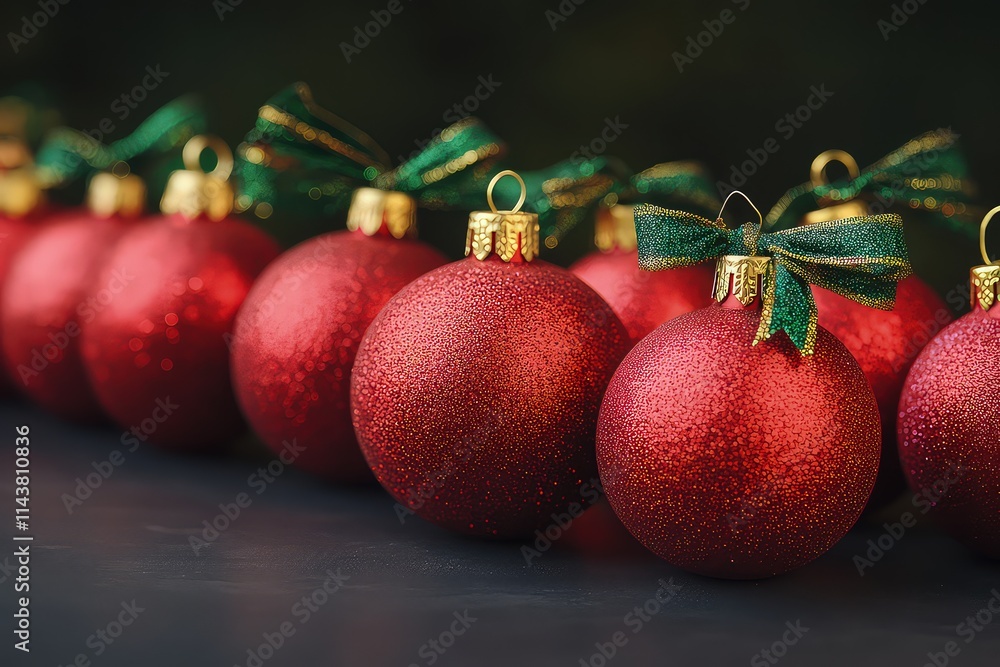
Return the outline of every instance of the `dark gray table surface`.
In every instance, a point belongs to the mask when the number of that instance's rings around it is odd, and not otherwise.
[[[121,449],[120,432],[67,425],[24,405],[0,406],[5,444],[0,450],[0,496],[10,518],[0,554],[5,642],[2,665],[70,665],[82,654],[83,664],[110,666],[353,665],[529,666],[538,665],[913,665],[932,664],[929,652],[955,666],[1000,665],[1000,614],[971,621],[1000,586],[1000,564],[979,558],[944,535],[924,516],[860,577],[853,560],[884,532],[881,523],[908,510],[905,499],[875,519],[866,520],[827,555],[794,573],[758,582],[720,581],[687,574],[642,551],[625,548],[580,549],[568,535],[528,566],[517,543],[491,543],[457,537],[413,517],[401,525],[390,498],[378,488],[332,488],[294,470],[283,471],[261,494],[247,479],[266,460],[247,453],[229,458],[195,459],[171,455],[145,445],[132,452],[71,515],[62,498],[115,449]],[[13,650],[13,511],[14,425],[24,423],[32,428],[31,511],[31,654]],[[242,492],[253,500],[213,543],[196,553],[188,540]],[[674,597],[643,619],[633,611],[655,596],[661,577],[680,586]],[[321,590],[329,572],[347,578],[336,593],[316,595],[308,619],[300,600]],[[292,631],[277,650],[251,654],[283,625]],[[611,642],[618,631],[621,644],[608,661],[594,645]],[[118,635],[117,621],[132,603],[141,609]],[[788,623],[809,629],[798,638],[787,632]],[[942,653],[949,641],[959,650],[952,658]],[[475,621],[453,623],[465,613]],[[759,653],[773,647],[780,658]]]

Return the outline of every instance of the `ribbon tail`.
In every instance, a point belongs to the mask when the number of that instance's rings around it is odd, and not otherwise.
[[[763,297],[761,321],[754,344],[766,340],[779,331],[785,331],[791,341],[803,355],[812,355],[815,350],[818,322],[818,311],[808,283],[784,265],[780,256],[776,256],[772,262],[773,269],[769,271]]]

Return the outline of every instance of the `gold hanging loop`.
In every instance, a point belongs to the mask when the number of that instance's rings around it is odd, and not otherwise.
[[[504,170],[497,173],[491,180],[487,188],[487,200],[491,210],[494,213],[518,213],[526,200],[526,186],[521,176],[516,172],[512,170]],[[496,185],[504,176],[511,176],[516,179],[520,186],[521,191],[520,196],[514,208],[506,211],[499,211],[494,203],[493,192]]]
[[[1000,205],[990,210],[986,215],[982,221],[980,231],[980,250],[985,264],[991,264],[1000,263],[999,259],[996,263],[989,258],[986,242],[987,227],[996,213],[1000,212]]]
[[[864,201],[856,198],[844,200],[824,198],[820,203],[821,208],[809,212],[804,215],[802,222],[808,224],[863,216],[868,214],[868,208]],[[851,179],[857,179],[860,175],[860,169],[854,157],[845,151],[837,149],[832,149],[820,153],[813,161],[810,167],[810,181],[813,188],[830,185],[826,172],[829,163],[838,162],[845,166]],[[833,190],[830,197],[839,197],[839,192]]]
[[[758,214],[759,220],[760,231],[763,232],[764,218],[760,211],[746,194],[738,190],[734,190],[728,195],[724,201],[717,217],[717,221],[722,221],[722,215],[728,202],[733,195],[739,195],[745,199],[746,201],[754,210]]]
[[[810,168],[810,181],[815,186],[827,185],[830,182],[826,175],[826,169],[831,162],[839,162],[847,168],[850,179],[857,179],[860,175],[860,169],[854,157],[845,151],[837,149],[831,149],[819,154],[813,161]]]
[[[986,234],[988,226],[994,215],[1000,212],[1000,205],[990,210],[982,221],[980,231],[980,249],[985,265],[973,267],[971,271],[971,302],[973,309],[980,308],[985,311],[989,311],[1000,302],[1000,259],[995,263],[989,257],[986,242]]]
[[[220,138],[207,135],[195,135],[185,144],[182,153],[185,169],[173,172],[169,178],[161,202],[161,211],[168,215],[178,213],[190,220],[203,215],[211,220],[221,220],[231,213],[234,203],[234,191],[228,180],[233,168],[233,155],[227,144]],[[200,166],[200,156],[205,149],[211,149],[216,155],[217,165],[207,173]]]
[[[216,155],[217,163],[214,169],[206,173],[223,181],[228,180],[232,172],[234,164],[232,152],[228,145],[220,138],[208,135],[195,135],[185,145],[182,152],[182,158],[186,169],[194,171],[202,171],[200,163],[201,154],[208,148]]]

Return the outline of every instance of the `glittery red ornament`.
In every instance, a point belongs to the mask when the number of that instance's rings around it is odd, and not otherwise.
[[[38,404],[61,417],[87,422],[101,422],[103,414],[87,380],[80,348],[81,326],[93,318],[97,309],[113,297],[106,287],[95,282],[96,275],[107,251],[142,211],[146,189],[141,179],[130,175],[119,178],[108,173],[95,176],[91,184],[91,207],[64,214],[38,231],[20,252],[10,268],[0,299],[0,326],[5,332],[2,349],[5,366],[19,388]],[[101,206],[112,201],[113,207]]]
[[[17,254],[36,231],[36,227],[22,219],[9,217],[0,214],[0,267],[0,291],[2,291],[12,264]],[[15,388],[18,384],[9,374],[0,374],[0,396],[7,396],[15,393]],[[0,326],[0,344],[8,334],[6,327]]]
[[[93,315],[98,296],[93,288],[97,266],[108,248],[124,228],[120,219],[97,220],[82,212],[79,219],[52,225],[35,235],[13,264],[4,287],[0,323],[4,331],[3,354],[7,370],[20,389],[39,405],[64,418],[85,421],[100,421],[101,410],[89,387],[79,350],[80,325]],[[95,302],[87,303],[92,295]]]
[[[230,384],[228,339],[238,309],[259,272],[280,252],[276,243],[262,231],[236,219],[190,221],[179,214],[137,226],[122,237],[104,263],[96,283],[108,291],[107,304],[95,306],[93,319],[82,326],[82,348],[89,379],[102,407],[123,428],[141,427],[151,417],[157,424],[151,431],[142,428],[151,441],[181,449],[217,448],[242,431],[243,425]]]
[[[610,207],[600,207],[597,214],[595,241],[598,251],[584,257],[571,266],[570,270],[600,294],[625,325],[633,342],[637,342],[663,323],[680,315],[710,305],[713,274],[711,267],[703,264],[661,272],[640,271],[633,217],[635,206],[617,204]]]
[[[590,504],[584,496],[596,472],[594,438],[599,401],[609,378],[629,347],[627,332],[604,300],[567,270],[533,259],[538,246],[538,221],[533,213],[472,213],[466,250],[474,256],[443,266],[421,277],[393,297],[372,324],[362,342],[353,370],[351,400],[354,423],[361,449],[378,480],[400,504],[400,508],[452,530],[473,535],[508,538],[529,537],[534,530],[574,517]]]
[[[73,211],[54,210],[46,205],[37,173],[30,165],[31,161],[28,149],[20,140],[0,137],[0,290],[1,294],[12,263],[21,250],[38,230],[65,215],[74,215]],[[10,396],[21,383],[5,373],[0,373],[0,396]],[[7,327],[0,326],[0,345],[8,332]]]
[[[669,321],[640,342],[626,357],[611,382],[602,404],[597,437],[598,465],[609,502],[630,532],[652,551],[677,566],[703,575],[739,579],[766,577],[793,569],[823,554],[841,538],[857,520],[871,492],[877,471],[879,421],[875,398],[856,361],[837,339],[820,327],[813,356],[803,356],[783,334],[753,345],[760,320],[759,308],[745,309],[731,295],[724,305],[713,305]]]
[[[349,406],[351,370],[361,338],[376,315],[393,295],[416,278],[448,261],[430,246],[405,238],[397,239],[385,234],[369,236],[361,231],[328,233],[295,246],[270,265],[256,282],[239,313],[232,348],[233,383],[240,406],[253,429],[274,451],[281,451],[284,442],[295,440],[304,450],[295,463],[308,471],[338,481],[371,480],[371,473],[360,452],[353,430]]]
[[[602,391],[628,346],[627,332],[600,297],[567,271],[543,262],[507,263],[493,256],[484,261],[473,258],[449,264],[421,277],[393,298],[368,330],[355,363],[351,393],[355,428],[366,459],[380,482],[402,504],[430,521],[459,532],[500,537],[524,537],[553,521],[553,514],[565,513],[573,502],[584,505],[580,487],[596,473],[593,446],[597,412]]]
[[[952,319],[949,309],[931,288],[914,275],[899,282],[895,306],[891,312],[869,307],[825,289],[813,286],[813,291],[819,314],[819,324],[835,335],[848,349],[859,363],[873,389],[879,408],[882,430],[882,452],[878,478],[867,509],[875,509],[890,502],[904,490],[905,482],[899,462],[896,434],[896,416],[905,377],[920,351]]]
[[[161,207],[169,214],[136,226],[123,235],[102,263],[96,284],[107,290],[109,297],[96,305],[92,321],[82,324],[82,350],[88,377],[101,406],[121,426],[149,441],[179,449],[200,450],[220,447],[243,430],[243,423],[231,388],[228,344],[237,312],[258,273],[280,253],[277,245],[264,231],[227,215],[232,206],[232,191],[223,178],[190,170],[172,174]],[[185,148],[185,162],[190,163],[188,146],[194,145],[194,167],[205,140],[195,136]],[[228,151],[223,144],[209,143],[222,162]]]
[[[704,265],[685,267],[663,272],[651,272],[638,270],[638,253],[634,250],[615,249],[610,251],[591,253],[571,266],[570,270],[599,293],[621,319],[633,341],[637,342],[663,323],[680,315],[708,305],[711,301],[712,269]]]
[[[973,289],[973,310],[947,327],[925,347],[913,365],[905,384],[899,407],[898,433],[900,458],[910,486],[917,495],[917,502],[923,503],[958,540],[989,556],[1000,559],[1000,391],[1000,307],[997,303],[1000,265],[974,268]]]

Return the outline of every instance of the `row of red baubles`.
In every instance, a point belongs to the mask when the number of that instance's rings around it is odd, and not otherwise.
[[[704,574],[737,578],[768,576],[800,566],[828,550],[855,523],[867,503],[884,504],[904,488],[896,442],[912,489],[933,494],[938,513],[957,537],[986,553],[1000,557],[1000,430],[995,419],[1000,385],[1000,307],[980,307],[953,324],[924,350],[903,387],[915,350],[926,343],[924,324],[949,318],[947,307],[916,277],[902,282],[895,311],[880,312],[817,289],[821,328],[813,357],[802,357],[784,336],[751,346],[759,320],[759,299],[712,298],[712,271],[706,266],[648,274],[638,271],[630,207],[603,208],[598,215],[599,251],[567,271],[538,260],[538,218],[522,211],[471,213],[464,260],[453,263],[415,239],[415,206],[405,194],[369,189],[356,191],[345,231],[328,233],[281,252],[261,230],[231,217],[228,150],[197,136],[185,149],[186,170],[172,175],[162,202],[162,217],[140,217],[143,186],[135,177],[98,176],[91,185],[92,213],[45,214],[44,208],[19,204],[21,217],[1,216],[0,275],[5,275],[0,309],[3,356],[11,382],[39,404],[68,419],[93,421],[107,416],[147,440],[179,450],[215,447],[241,433],[244,417],[261,439],[277,451],[293,441],[304,450],[295,463],[339,483],[376,478],[403,507],[454,532],[523,539],[579,513],[602,483],[614,511],[636,539],[673,564]],[[220,155],[220,166],[210,175],[197,170],[198,154],[208,145]],[[733,258],[722,258],[718,268],[729,282]]]

